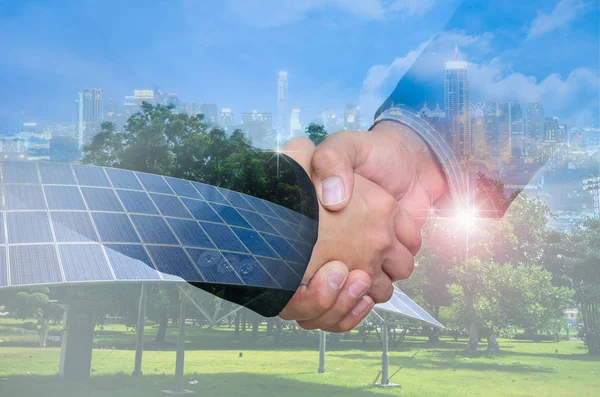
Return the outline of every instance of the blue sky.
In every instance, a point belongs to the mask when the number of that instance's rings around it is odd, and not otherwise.
[[[441,0],[329,0],[111,1],[56,1],[0,0],[0,132],[16,128],[20,110],[39,123],[74,122],[76,93],[85,87],[103,87],[105,98],[121,99],[135,89],[157,87],[170,92],[177,92],[184,102],[215,102],[221,107],[231,107],[237,115],[252,110],[275,111],[277,71],[288,70],[291,106],[301,108],[301,119],[306,122],[326,108],[340,109],[347,103],[360,104],[364,118],[369,118],[392,91],[405,72],[410,69],[405,80],[418,75],[425,81],[434,79],[456,43],[469,64],[474,100],[489,99],[543,100],[548,111],[575,124],[588,124],[598,120],[598,0],[559,0],[535,2],[510,1],[492,2]],[[424,89],[410,92],[410,100],[419,102],[433,96]]]

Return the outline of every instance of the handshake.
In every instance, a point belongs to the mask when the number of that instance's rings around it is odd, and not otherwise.
[[[319,236],[303,279],[296,293],[280,314],[281,319],[294,320],[304,329],[321,329],[331,332],[345,332],[357,326],[369,313],[375,304],[388,301],[393,292],[393,282],[408,278],[413,270],[415,257],[421,246],[421,230],[434,203],[449,190],[445,176],[425,142],[409,127],[390,121],[381,121],[369,132],[341,131],[330,136],[316,148],[307,138],[295,138],[288,142],[282,151],[301,165],[313,181],[319,201]]]

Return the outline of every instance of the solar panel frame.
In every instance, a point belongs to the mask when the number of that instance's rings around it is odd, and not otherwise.
[[[10,211],[11,210],[46,210],[47,208],[41,185],[25,184],[5,184],[3,190],[5,201],[5,209]]]
[[[96,211],[102,211],[125,212],[125,211],[119,199],[116,194],[114,189],[110,188],[88,187],[81,187],[80,189],[89,210]]]
[[[49,210],[86,210],[87,207],[80,190],[78,186],[50,185],[44,185],[43,188]]]
[[[40,184],[38,169],[37,168],[37,163],[32,162],[8,161],[2,161],[2,182],[5,184],[11,183],[22,184]]]
[[[74,164],[72,167],[78,182],[78,185],[82,186],[103,187],[112,187],[112,186],[103,168],[95,166]]]
[[[85,282],[108,281],[115,280],[113,272],[109,265],[102,246],[98,244],[58,244],[60,259],[66,282]],[[85,266],[80,265],[85,262]]]
[[[72,169],[70,164],[61,163],[43,162],[39,162],[38,165],[39,173],[43,184],[58,185],[76,185],[77,183]]]
[[[117,280],[161,280],[162,278],[154,266],[150,257],[142,244],[106,244],[105,249],[107,257]]]
[[[117,196],[126,211],[130,213],[135,213],[157,215],[159,214],[159,210],[145,191],[139,191],[116,189]]]
[[[9,246],[10,279],[11,286],[22,285],[34,285],[41,284],[60,283],[64,282],[55,246],[52,244],[43,244],[38,245],[17,245]]]
[[[89,212],[57,211],[52,211],[50,214],[51,222],[55,237],[57,242],[98,242],[99,240],[98,234],[92,220]]]
[[[190,181],[169,177],[164,177],[164,178],[171,188],[178,196],[191,198],[203,200],[204,199],[197,189],[192,185]]]
[[[51,243],[54,241],[47,211],[33,211],[29,212],[6,212],[7,234],[9,244],[42,243]]]
[[[130,190],[143,191],[145,190],[142,185],[133,171],[113,168],[104,168],[112,186],[118,189],[126,189]]]

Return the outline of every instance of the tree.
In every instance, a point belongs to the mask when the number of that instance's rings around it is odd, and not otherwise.
[[[316,145],[318,145],[325,140],[328,134],[323,125],[314,123],[310,123],[306,130],[306,134],[311,141]]]
[[[43,287],[41,288],[33,288],[28,291],[30,292],[20,291],[5,295],[6,302],[5,305],[10,313],[16,318],[26,319],[27,318],[33,318],[37,321],[36,330],[39,336],[39,341],[40,347],[45,347],[49,331],[49,322],[59,320],[65,310],[61,306],[51,301],[48,296],[50,292],[48,288]]]
[[[570,234],[554,233],[549,236],[547,249],[544,254],[544,263],[554,276],[554,282],[558,285],[566,286],[575,290],[574,300],[578,303],[581,312],[584,325],[581,334],[590,354],[600,354],[600,243],[600,220],[590,218],[575,225]]]

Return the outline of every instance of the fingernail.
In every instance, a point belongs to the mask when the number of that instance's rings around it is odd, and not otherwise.
[[[371,300],[366,297],[363,297],[360,302],[356,305],[352,311],[352,314],[356,316],[361,316],[366,310],[370,309],[371,305],[372,305]]]
[[[347,274],[342,272],[337,271],[333,271],[329,273],[328,278],[328,284],[331,288],[338,291],[344,282],[347,276]]]
[[[358,298],[363,296],[367,291],[370,286],[370,285],[366,283],[359,279],[357,279],[350,285],[349,290],[350,295],[354,298]]]
[[[344,201],[345,199],[344,184],[341,178],[337,177],[331,177],[322,182],[322,199],[324,205],[333,205],[338,204]]]

